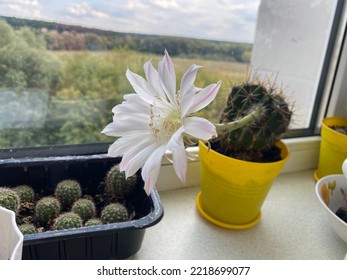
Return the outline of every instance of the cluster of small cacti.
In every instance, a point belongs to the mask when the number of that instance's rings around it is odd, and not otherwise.
[[[80,198],[82,199],[79,199],[75,202],[74,203],[71,209],[72,211],[73,212],[79,215],[83,221],[84,222],[85,222],[93,218],[96,214],[96,210],[94,202],[92,200],[88,199]]]
[[[114,197],[120,199],[126,199],[127,196],[133,191],[137,184],[137,178],[136,174],[128,178],[126,178],[125,173],[121,171],[120,172],[119,165],[115,165],[107,172],[105,180],[105,192]]]
[[[104,208],[101,213],[101,221],[106,224],[112,223],[125,221],[129,219],[129,214],[127,209],[123,204],[119,203],[111,203]]]
[[[77,214],[73,212],[68,212],[60,215],[55,219],[54,225],[54,229],[59,230],[67,229],[72,228],[77,228],[82,227],[83,222],[81,217]]]
[[[19,185],[12,189],[18,194],[21,203],[33,203],[35,199],[35,193],[32,187],[27,185]]]
[[[287,132],[293,112],[281,89],[276,87],[272,84],[259,82],[247,82],[241,85],[234,86],[229,94],[226,106],[221,115],[218,137],[219,145],[218,152],[222,153],[228,156],[235,156],[235,151],[239,154],[239,158],[247,160],[256,161],[256,159],[248,158],[268,150],[274,147],[276,142]]]
[[[87,220],[85,224],[85,226],[91,226],[102,225],[102,221],[98,218],[92,218],[88,220]]]
[[[101,201],[99,207],[103,205],[101,209],[97,209],[94,201],[92,197],[83,194],[81,186],[76,180],[63,180],[57,184],[51,195],[47,195],[43,196],[35,193],[33,188],[27,185],[19,185],[13,188],[7,187],[0,187],[0,205],[14,211],[17,215],[22,215],[19,221],[18,226],[23,234],[30,234],[52,230],[59,230],[71,228],[76,228],[84,226],[94,226],[125,221],[129,220],[131,216],[126,206],[120,202],[125,201],[129,194],[133,191],[137,184],[138,179],[136,175],[126,179],[124,173],[120,171],[118,165],[114,165],[105,176],[104,186],[105,196]],[[29,216],[24,216],[24,211],[29,212]]]
[[[13,211],[16,213],[18,212],[20,204],[20,199],[16,192],[13,190],[9,188],[5,187],[0,187],[0,206]]]
[[[37,203],[35,209],[35,214],[38,220],[41,225],[46,225],[59,216],[59,215],[61,211],[61,205],[59,201],[54,197],[42,197]]]
[[[58,199],[62,206],[62,207],[66,209],[71,207],[73,203],[77,200],[82,196],[82,192],[80,184],[75,180],[63,180],[56,186],[54,196]]]
[[[27,223],[23,224],[18,226],[18,227],[21,232],[25,235],[28,234],[32,234],[37,233],[37,228],[31,223]]]

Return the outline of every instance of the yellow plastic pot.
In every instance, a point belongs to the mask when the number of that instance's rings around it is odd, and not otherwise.
[[[321,178],[328,175],[338,174],[342,174],[342,170],[341,167],[343,162],[347,157],[347,135],[345,135],[332,129],[331,126],[347,126],[347,118],[339,117],[324,118],[322,122],[321,133],[321,140],[318,167],[314,174],[315,180],[317,181]]]
[[[281,140],[276,144],[281,150],[281,154],[282,160],[276,162],[266,163],[257,163],[244,161],[225,156],[210,149],[203,143],[203,142],[199,141],[199,153],[201,165],[201,191],[198,195],[196,200],[198,209],[201,215],[214,224],[227,228],[236,229],[242,229],[249,228],[255,225],[259,222],[261,215],[261,207],[271,187],[274,180],[281,170],[289,156],[289,152],[287,147]]]

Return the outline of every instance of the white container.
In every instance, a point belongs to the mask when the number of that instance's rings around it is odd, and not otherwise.
[[[22,257],[23,239],[24,239],[23,235],[20,231],[17,226],[14,212],[0,206],[0,260],[20,260]]]
[[[335,231],[339,237],[347,243],[347,223],[345,222],[335,214],[337,210],[341,207],[347,207],[347,180],[344,175],[340,174],[330,175],[321,178],[316,184],[316,194],[323,207],[324,208],[331,226]],[[344,197],[343,192],[346,196]]]

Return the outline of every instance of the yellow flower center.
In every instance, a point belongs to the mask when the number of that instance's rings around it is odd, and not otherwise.
[[[154,114],[153,110],[152,109],[150,115],[151,121],[149,125],[152,132],[155,137],[164,139],[165,142],[169,138],[182,126],[182,122],[180,116],[180,111],[181,110],[177,109],[175,110],[171,110],[169,114],[163,116]]]
[[[178,130],[182,125],[182,123],[180,117],[180,112],[179,110],[175,110],[171,112],[164,121],[163,123],[163,127],[166,133],[165,134],[166,136],[171,137],[174,132]]]

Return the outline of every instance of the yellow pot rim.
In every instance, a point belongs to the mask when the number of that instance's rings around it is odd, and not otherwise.
[[[346,144],[347,139],[347,135],[345,135],[331,128],[331,126],[347,126],[347,117],[327,117],[322,119],[321,124],[321,130],[320,134],[322,139],[320,146],[320,153],[322,153],[322,148],[326,149],[330,149],[332,147],[337,150],[341,150],[341,156],[347,153]],[[327,174],[323,173],[327,166],[322,160],[322,154],[320,155],[318,163],[318,168],[314,172],[313,176],[315,181],[316,182],[325,175],[333,174],[331,173]],[[338,156],[336,151],[331,151],[331,156],[332,154],[335,158]],[[325,157],[328,154],[324,154]],[[339,172],[333,172],[334,174]]]
[[[276,166],[280,164],[284,164],[284,162],[286,162],[290,156],[290,152],[287,145],[281,140],[276,141],[276,146],[281,149],[281,155],[282,159],[277,161],[269,162],[255,162],[238,159],[224,155],[213,150],[208,148],[204,141],[200,140],[199,141],[199,149],[203,148],[204,150],[210,152],[208,153],[214,154],[219,156],[222,161],[227,160],[227,161],[231,160],[237,164],[240,165],[247,165],[252,164],[253,166],[257,166],[260,168],[267,168],[271,166]]]
[[[196,198],[196,202],[197,208],[200,214],[206,219],[210,222],[220,227],[222,227],[228,229],[234,229],[238,230],[247,229],[257,225],[261,218],[261,210],[258,214],[254,220],[249,223],[243,224],[230,224],[223,222],[220,221],[212,217],[205,212],[202,207],[202,203],[201,192],[199,192]]]
[[[338,141],[337,139],[338,142],[345,141],[346,141],[347,137],[347,135],[341,134],[343,133],[338,132],[331,128],[331,126],[347,126],[347,118],[341,117],[331,117],[327,118],[324,118],[321,123],[322,127],[322,129],[321,133],[323,136],[330,137],[337,137]]]

